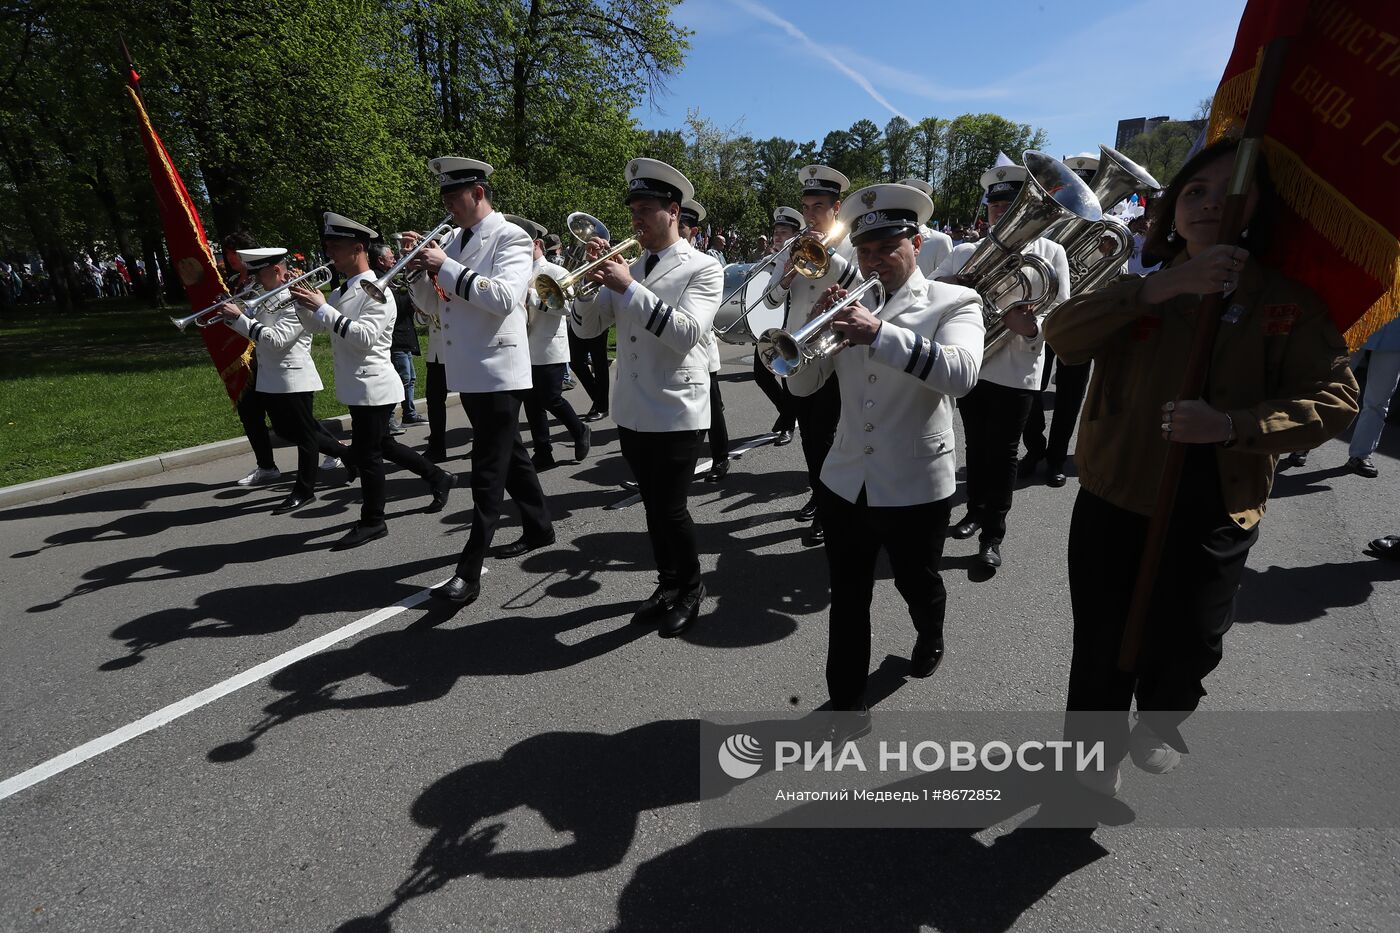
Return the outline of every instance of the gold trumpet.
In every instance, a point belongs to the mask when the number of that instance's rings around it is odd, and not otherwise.
[[[756,263],[739,285],[721,300],[721,309],[737,295],[742,296],[750,281],[771,265],[776,270],[778,261],[788,252],[793,269],[804,278],[814,280],[825,276],[829,270],[836,245],[845,234],[844,225],[838,222],[824,235],[813,233],[810,223],[780,249]],[[741,344],[752,344],[758,341],[747,322],[748,318],[764,299],[762,294],[743,307],[738,317],[723,328],[715,330],[715,336],[726,343]],[[739,333],[731,339],[728,334],[737,329]]]
[[[533,284],[542,306],[556,312],[561,311],[570,300],[588,300],[600,290],[601,286],[597,283],[587,281],[588,277],[605,263],[634,249],[639,257],[641,252],[640,241],[633,236],[558,280],[547,274],[541,274],[535,277]],[[586,244],[593,238],[608,239],[609,231],[603,223],[590,215],[578,211],[569,216],[567,225],[574,236],[580,243]],[[627,261],[635,261],[636,255]]]

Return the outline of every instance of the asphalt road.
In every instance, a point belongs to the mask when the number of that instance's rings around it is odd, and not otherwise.
[[[805,501],[800,445],[755,447],[718,488],[697,483],[691,494],[709,591],[702,618],[683,639],[665,640],[626,621],[654,585],[641,505],[607,510],[628,494],[614,426],[596,424],[594,455],[543,475],[560,540],[555,548],[491,564],[479,603],[455,613],[422,600],[422,590],[448,576],[470,515],[470,492],[459,489],[443,514],[424,515],[425,487],[401,471],[389,480],[390,538],[348,553],[327,550],[357,513],[358,489],[331,485],[318,505],[286,518],[267,514],[287,487],[238,489],[250,456],[0,511],[0,782],[192,697],[210,700],[0,800],[0,929],[81,931],[458,930],[1055,930],[1098,929],[1400,929],[1400,829],[1146,829],[1127,823],[1084,833],[1014,830],[1015,822],[976,830],[788,830],[738,825],[717,830],[696,799],[696,720],[711,712],[808,710],[822,703],[828,575],[821,551],[803,548],[791,512]],[[1400,429],[1390,429],[1375,481],[1341,473],[1345,444],[1329,442],[1305,468],[1283,475],[1250,564],[1223,666],[1209,681],[1208,709],[1399,709],[1400,567],[1362,554],[1367,539],[1399,530]],[[969,580],[973,542],[948,542],[948,660],[931,680],[905,682],[894,659],[881,677],[882,710],[1059,710],[1071,644],[1064,550],[1075,482],[1058,491],[1035,482],[1018,491],[1002,571],[984,583]],[[729,361],[724,388],[734,443],[764,435],[773,415],[740,361]],[[876,584],[874,661],[906,657],[914,636],[891,580]],[[360,620],[362,630],[245,685],[227,680]],[[1155,779],[1128,768],[1123,798]],[[449,441],[463,455],[467,432],[457,426]],[[513,514],[496,541],[519,535]]]

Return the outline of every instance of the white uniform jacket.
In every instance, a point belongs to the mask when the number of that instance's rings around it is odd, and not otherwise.
[[[284,305],[281,311],[266,307],[278,300],[274,298],[261,304],[253,316],[245,314],[228,323],[231,328],[254,342],[257,362],[255,391],[274,394],[297,393],[322,390],[323,385],[310,353],[312,334],[302,324],[295,304]]]
[[[429,276],[421,276],[412,287],[413,298],[430,318],[435,311],[441,323],[440,361],[445,365],[447,384],[450,391],[472,393],[529,389],[533,385],[527,331],[526,301],[533,260],[533,242],[528,234],[494,210],[466,235],[462,229],[452,230],[443,246],[446,258],[436,276],[437,285],[448,298],[442,299]],[[430,331],[429,359],[435,349]]]
[[[340,288],[332,292],[327,303],[313,314],[297,306],[301,323],[309,330],[321,330],[329,333],[332,347],[337,399],[348,406],[381,406],[401,402],[404,398],[404,386],[391,362],[390,350],[397,311],[392,293],[387,293],[383,302],[377,301],[360,286],[362,281],[375,281],[374,271],[366,271],[352,277]]]
[[[923,241],[918,254],[918,267],[925,278],[931,280],[935,278],[934,272],[948,256],[953,248],[951,237],[943,233],[921,225],[919,229]]]
[[[635,281],[624,295],[605,288],[592,299],[575,301],[572,319],[575,332],[584,340],[603,334],[615,322],[617,339],[616,378],[611,415],[618,426],[641,432],[667,432],[710,428],[708,336],[722,296],[723,270],[717,262],[684,241],[679,241],[663,253],[649,276],[642,278],[647,251],[629,266]]]
[[[557,312],[538,307],[538,297],[533,286],[534,277],[545,273],[558,280],[569,274],[563,267],[550,262],[541,257],[534,261],[528,293],[527,316],[528,341],[531,363],[536,366],[570,362],[568,331],[569,303]]]
[[[849,290],[862,281],[858,266],[854,260],[854,248],[848,239],[843,239],[837,245],[826,274],[819,279],[811,280],[795,274],[790,288],[784,288],[781,283],[784,262],[776,264],[769,289],[765,292],[764,301],[770,308],[785,308],[783,329],[791,332],[806,322],[811,308],[830,286],[837,285]]]
[[[1001,349],[986,358],[979,379],[1012,388],[1040,390],[1045,344],[1043,324],[1046,315],[1070,297],[1070,278],[1066,255],[1062,246],[1043,237],[1031,242],[1027,251],[1046,259],[1055,271],[1059,283],[1056,297],[1043,307],[1036,318],[1041,325],[1033,339],[1012,334]],[[935,271],[935,278],[956,275],[966,262],[978,244],[966,243],[956,247]]]
[[[853,346],[813,363],[786,381],[793,395],[812,395],[834,374],[840,383],[841,411],[835,440],[820,473],[821,482],[848,502],[855,503],[863,486],[871,507],[904,506],[939,501],[953,494],[955,487],[953,399],[967,394],[977,382],[985,336],[981,298],[971,289],[928,281],[915,269],[907,282],[874,312],[883,322],[872,347]]]

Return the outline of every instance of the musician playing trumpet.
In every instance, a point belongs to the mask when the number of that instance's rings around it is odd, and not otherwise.
[[[313,394],[324,387],[310,352],[312,334],[303,327],[288,294],[283,301],[273,297],[259,303],[250,316],[238,302],[225,302],[219,310],[229,327],[254,342],[256,359],[254,388],[278,435],[296,444],[298,451],[297,478],[289,495],[273,509],[273,515],[292,512],[315,500],[315,490],[320,467],[318,452],[332,458],[345,458],[348,451],[320,426],[313,414]],[[286,266],[286,248],[255,248],[236,251],[246,271],[256,278],[264,293],[274,291],[294,277]]]
[[[971,289],[926,280],[918,268],[919,226],[931,217],[933,204],[926,194],[906,185],[884,184],[864,188],[848,199],[840,217],[849,226],[861,275],[879,277],[884,299],[854,302],[834,317],[831,327],[845,340],[835,355],[816,358],[787,379],[792,394],[808,398],[839,381],[841,406],[835,442],[822,464],[815,488],[819,517],[829,533],[825,545],[831,588],[826,676],[832,709],[845,714],[833,721],[828,739],[838,744],[870,730],[865,687],[871,651],[870,609],[878,552],[883,546],[917,633],[910,664],[912,677],[929,677],[943,660],[946,592],[938,571],[954,488],[953,398],[965,395],[977,381],[985,336],[981,298]],[[833,284],[812,308],[815,317],[847,294],[845,289]]]

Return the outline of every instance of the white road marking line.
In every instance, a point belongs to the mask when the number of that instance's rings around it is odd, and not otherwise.
[[[731,459],[739,459],[747,452],[758,447],[772,442],[776,437],[776,432],[760,435],[738,446],[731,448],[729,454]],[[635,493],[604,507],[605,510],[616,510],[628,507],[641,501],[640,493]],[[704,459],[697,462],[694,475],[698,476],[709,471],[712,465],[712,460]],[[635,488],[635,483],[628,481],[626,488]]]
[[[120,728],[42,763],[0,783],[0,801],[5,799],[47,779],[173,721],[199,708],[261,680],[295,663],[363,632],[429,599],[429,590],[423,589],[394,604],[334,630]]]

